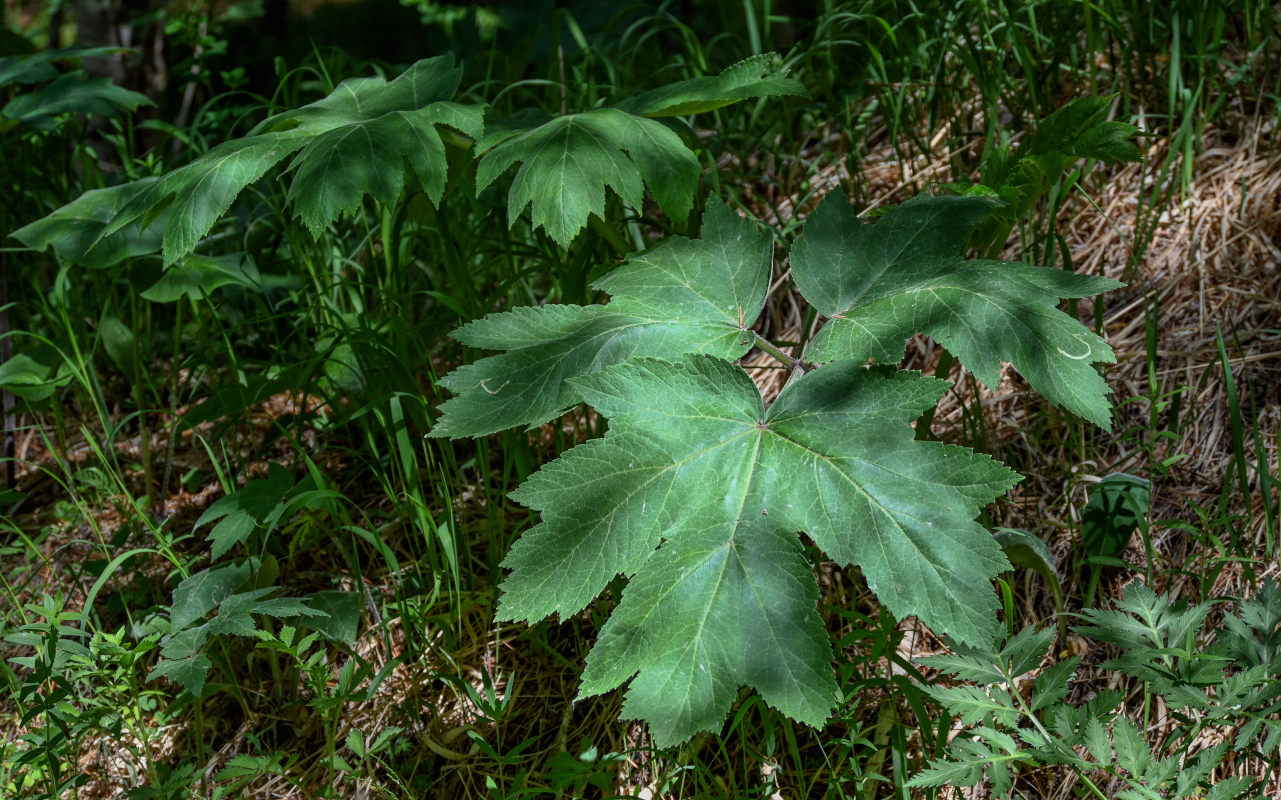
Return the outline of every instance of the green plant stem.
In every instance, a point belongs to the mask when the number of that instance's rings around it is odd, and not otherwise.
[[[139,443],[139,453],[142,463],[144,478],[144,495],[148,497],[147,506],[163,509],[163,500],[165,489],[162,485],[157,489],[152,463],[150,443],[151,437],[147,422],[145,395],[144,369],[141,354],[141,347],[138,336],[132,336],[132,362],[130,366],[135,407],[138,415]],[[135,320],[139,317],[138,304],[138,295],[130,297],[132,315]]]
[[[1075,753],[1059,744],[1057,739],[1051,735],[1034,713],[1020,692],[1014,689],[1015,685],[1014,676],[1007,676],[1006,686],[1010,687],[1009,694],[1019,707],[1024,716],[1029,720],[1041,735],[1045,741],[1054,743],[1057,748],[1063,751],[1069,756],[1076,758]],[[1107,796],[1101,790],[1087,775],[1069,761],[1069,765],[1092,793],[1101,800],[1107,800]]]
[[[592,213],[588,218],[588,227],[613,249],[619,257],[625,257],[631,253],[632,249],[624,238],[610,225],[604,220]]]
[[[750,331],[753,345],[793,369],[793,377],[789,378],[789,382],[797,376],[795,371],[799,370],[803,375],[804,369],[802,361],[789,355],[754,331]]]

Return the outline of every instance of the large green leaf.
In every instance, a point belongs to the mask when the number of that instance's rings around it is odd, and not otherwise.
[[[111,236],[102,236],[106,226],[132,199],[155,183],[159,179],[150,177],[114,187],[92,190],[40,220],[31,223],[13,233],[14,237],[33,250],[43,250],[51,246],[62,260],[93,268],[107,267],[127,258],[155,252],[161,245],[160,225],[144,229],[139,220],[127,225]],[[163,214],[157,221],[163,225],[165,218]]]
[[[648,720],[659,745],[674,743],[721,723],[740,685],[755,687],[767,702],[796,719],[818,725],[836,700],[829,641],[816,611],[818,590],[795,533],[806,532],[833,560],[859,566],[877,596],[897,615],[914,614],[963,641],[986,642],[992,634],[996,599],[988,580],[1008,565],[990,535],[972,520],[981,506],[1011,487],[1018,476],[985,456],[939,443],[915,441],[909,422],[939,399],[948,384],[909,373],[890,374],[847,361],[822,367],[791,383],[767,410],[747,373],[722,359],[694,354],[674,363],[642,358],[573,380],[582,398],[611,420],[607,436],[572,449],[531,477],[512,497],[542,513],[542,523],[521,538],[503,564],[510,569],[498,615],[512,620],[575,614],[619,573],[634,576],[589,657],[581,695],[605,692],[633,678],[623,714]]]
[[[315,236],[342,213],[356,209],[367,194],[384,203],[393,203],[403,189],[406,160],[431,201],[438,204],[445,188],[447,164],[438,125],[450,126],[475,139],[482,133],[482,109],[449,102],[463,73],[448,55],[420,61],[390,82],[378,77],[345,80],[329,96],[304,107],[272,116],[253,129],[247,137],[223,143],[195,161],[167,174],[134,197],[103,232],[107,237],[138,220],[149,223],[160,209],[171,209],[164,227],[163,250],[166,265],[190,251],[228,209],[242,190],[291,154],[297,153],[289,165],[293,173],[287,200]]]
[[[663,211],[676,220],[684,220],[690,212],[701,169],[697,159],[676,134],[662,123],[613,108],[603,108],[548,119],[535,127],[514,133],[507,125],[493,138],[480,140],[476,150],[485,153],[478,166],[477,187],[481,191],[514,164],[520,163],[508,194],[508,214],[511,224],[532,204],[532,223],[545,228],[554,240],[566,247],[586,224],[590,214],[604,215],[606,186],[613,190],[627,205],[640,209],[643,201],[643,184],[648,184]]]
[[[162,212],[168,212],[163,228],[162,251],[166,267],[191,251],[228,209],[243,189],[260,178],[281,160],[305,144],[305,139],[296,134],[284,133],[258,136],[224,142],[189,164],[165,175],[136,194],[104,229],[101,236],[105,239],[139,221],[145,228]]]
[[[1002,362],[1009,362],[1046,398],[1101,426],[1111,427],[1109,390],[1093,364],[1116,361],[1113,352],[1103,339],[1057,308],[1060,299],[1086,297],[1121,286],[1117,281],[1015,262],[963,259],[961,249],[972,230],[993,211],[994,202],[980,197],[918,197],[894,209],[874,225],[861,225],[843,192],[838,191],[826,198],[809,218],[791,256],[792,274],[801,292],[829,320],[806,348],[806,358],[814,362],[842,359],[896,363],[902,359],[905,339],[917,333],[929,334],[949,349],[987,386],[996,387]]]
[[[239,574],[239,568],[229,569],[223,567],[201,573],[210,577],[191,589],[192,596],[185,602],[192,611],[183,614],[182,621],[188,625],[203,617],[217,602],[218,614],[199,625],[179,629],[177,625],[179,598],[176,590],[174,604],[174,630],[164,641],[161,650],[162,657],[148,675],[148,681],[164,676],[176,681],[193,694],[200,695],[204,688],[211,662],[201,652],[212,637],[238,636],[252,637],[259,626],[255,624],[254,615],[284,618],[301,616],[324,618],[328,612],[313,608],[296,598],[263,598],[277,589],[273,586],[232,593],[232,583]],[[196,576],[191,576],[178,590],[190,584]]]
[[[245,584],[258,567],[253,559],[229,564],[221,564],[193,574],[185,579],[175,588],[170,609],[170,620],[173,631],[182,630],[203,619],[207,613]]]
[[[461,66],[453,66],[450,56],[422,60],[389,84],[381,78],[352,79],[342,83],[326,98],[303,108],[275,116],[261,123],[254,132],[284,131],[314,137],[290,164],[295,173],[287,198],[312,233],[317,236],[342,213],[357,209],[365,193],[385,204],[390,204],[402,193],[405,161],[410,163],[427,197],[436,205],[440,202],[446,183],[446,153],[437,125],[450,126],[475,139],[480,137],[483,127],[482,108],[449,102],[461,78]]]
[[[509,351],[459,368],[442,379],[441,384],[458,395],[441,406],[441,417],[432,431],[432,436],[478,436],[519,425],[538,425],[582,400],[579,392],[568,380],[638,355],[674,356],[685,352],[706,352],[733,359],[750,349],[750,328],[764,304],[769,283],[772,242],[770,235],[718,202],[710,202],[705,215],[702,240],[679,237],[631,258],[595,286],[614,295],[609,305],[522,308],[476,320],[456,331],[454,337],[468,346]]]
[[[42,130],[56,129],[59,117],[68,114],[88,114],[113,117],[132,111],[143,105],[155,105],[146,96],[116,85],[108,77],[92,77],[78,70],[61,75],[50,83],[35,90],[18,95],[5,105],[0,116]]]
[[[0,388],[32,402],[44,400],[73,379],[69,370],[62,367],[63,361],[50,345],[41,345],[29,352],[14,354],[0,365]]]
[[[295,485],[294,477],[287,469],[275,463],[270,463],[267,477],[249,480],[244,487],[225,496],[211,504],[197,520],[194,527],[198,528],[210,522],[218,521],[208,534],[212,547],[211,558],[217,559],[233,546],[243,543],[258,525],[262,524],[281,511],[286,497]]]
[[[660,208],[673,220],[684,220],[692,208],[701,169],[698,160],[672,129],[650,117],[685,115],[713,109],[750,97],[806,93],[800,84],[771,69],[773,56],[766,54],[738,63],[717,76],[682,81],[610,106],[557,117],[538,115],[488,121],[486,137],[477,142],[476,151],[483,154],[478,166],[477,191],[483,190],[512,166],[519,163],[508,197],[508,215],[511,225],[529,207],[534,227],[543,227],[556,242],[567,247],[593,214],[603,217],[607,186],[626,204],[637,209],[642,206],[644,185],[649,187]]]
[[[25,54],[23,55],[0,58],[0,87],[8,87],[12,85],[37,83],[55,79],[59,74],[58,70],[50,63],[51,58],[41,58],[39,54]]]
[[[950,184],[946,189],[966,195],[999,197],[1006,203],[975,228],[969,242],[984,254],[995,255],[1003,248],[1013,227],[1020,222],[1055,183],[1066,178],[1070,166],[1082,159],[1094,159],[1107,163],[1140,160],[1140,152],[1133,140],[1140,131],[1133,124],[1106,119],[1115,96],[1086,96],[1073,99],[1041,121],[1033,135],[1024,138],[1017,147],[1011,137],[1003,133],[983,162],[981,184]],[[1064,185],[1070,188],[1077,180],[1073,176]]]
[[[1056,175],[1064,170],[1065,164],[1084,158],[1098,159],[1105,162],[1138,161],[1142,155],[1133,140],[1140,130],[1132,124],[1106,118],[1116,95],[1106,96],[1091,96],[1075,98],[1048,116],[1041,122],[1029,148],[1028,157],[1040,160],[1047,175]]]

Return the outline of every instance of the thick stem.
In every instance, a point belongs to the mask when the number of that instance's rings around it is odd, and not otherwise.
[[[754,331],[749,331],[753,337],[752,344],[756,347],[767,353],[779,361],[793,368],[793,370],[801,370],[803,374],[803,366],[802,361],[789,355]]]

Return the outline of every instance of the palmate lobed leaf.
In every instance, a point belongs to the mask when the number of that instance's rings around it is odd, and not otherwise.
[[[698,160],[673,129],[651,118],[686,115],[712,110],[751,97],[807,94],[801,84],[773,68],[774,55],[762,54],[737,63],[716,76],[681,81],[609,106],[556,117],[540,114],[487,121],[487,135],[477,143],[476,152],[482,154],[477,170],[477,192],[482,191],[509,169],[519,163],[508,197],[508,216],[510,225],[529,207],[533,226],[543,228],[559,245],[567,247],[586,225],[591,215],[604,216],[607,187],[632,208],[641,209],[644,187],[648,185],[659,207],[674,221],[683,221],[692,209],[701,169]]]
[[[556,242],[567,247],[593,214],[604,217],[606,186],[633,208],[642,207],[644,183],[649,185],[661,209],[674,220],[683,221],[691,210],[701,170],[697,159],[676,133],[660,122],[612,108],[603,108],[549,119],[538,126],[516,133],[507,128],[498,135],[499,142],[481,139],[476,150],[485,153],[478,166],[477,191],[482,191],[514,164],[520,163],[508,194],[508,217],[511,224],[530,206],[534,227],[543,227]]]
[[[1132,162],[1140,160],[1142,154],[1133,140],[1140,129],[1129,123],[1107,119],[1108,111],[1116,95],[1076,97],[1048,116],[1039,124],[1028,155],[1037,159],[1052,159],[1047,170],[1047,175],[1056,175],[1064,170],[1064,165],[1081,158],[1090,158],[1108,162]]]
[[[791,255],[792,274],[803,296],[829,319],[805,350],[807,359],[816,362],[843,359],[897,363],[903,356],[905,340],[916,333],[926,333],[953,352],[987,387],[996,387],[1002,362],[1010,362],[1043,396],[1105,429],[1111,425],[1109,390],[1093,364],[1115,362],[1115,355],[1103,339],[1056,307],[1061,299],[1091,296],[1121,286],[1118,281],[1014,262],[962,258],[961,250],[972,230],[995,209],[993,201],[980,197],[919,196],[894,209],[874,225],[860,224],[844,193],[838,190],[825,199],[808,219]]]
[[[402,192],[404,181],[404,161],[408,160],[425,194],[433,204],[439,204],[446,186],[446,151],[437,125],[447,125],[478,139],[482,129],[481,109],[455,103],[433,102],[424,107],[405,110],[395,109],[368,120],[353,120],[320,134],[293,160],[291,167],[295,172],[287,198],[313,235],[318,237],[339,214],[355,211],[366,193],[385,205],[393,204]]]
[[[280,510],[288,493],[294,488],[295,482],[290,471],[276,463],[270,463],[267,477],[249,480],[245,486],[217,500],[209,506],[195,522],[194,528],[199,528],[211,522],[217,522],[207,535],[211,544],[211,557],[216,560],[231,548],[244,542],[258,525],[263,523]]]
[[[763,308],[769,283],[772,237],[714,200],[704,215],[703,239],[675,238],[654,249],[635,255],[594,286],[614,296],[608,305],[520,308],[471,322],[453,333],[456,339],[472,347],[508,350],[453,371],[439,382],[457,396],[440,406],[441,416],[430,434],[437,437],[479,436],[516,426],[541,424],[583,399],[570,379],[619,363],[631,356],[704,352],[734,359],[750,348],[749,330]]]
[[[1074,163],[1084,159],[1094,159],[1106,163],[1140,161],[1141,152],[1133,140],[1140,130],[1130,123],[1106,119],[1115,96],[1087,97],[1073,99],[1041,121],[1034,134],[1020,142],[1018,147],[1006,136],[984,160],[982,183],[974,185],[952,184],[947,188],[962,194],[999,197],[1007,203],[979,227],[970,241],[985,251],[991,248],[999,251],[1012,228],[1054,184],[1062,179]]]
[[[836,699],[829,641],[816,612],[818,590],[795,533],[802,530],[836,561],[859,566],[878,597],[897,615],[913,614],[966,642],[988,642],[997,601],[987,581],[1008,566],[989,534],[972,520],[979,508],[1012,486],[1018,476],[992,460],[962,448],[914,440],[909,422],[941,397],[947,383],[909,373],[887,373],[847,361],[825,366],[790,384],[767,410],[752,380],[740,368],[713,356],[690,355],[676,363],[642,358],[574,380],[584,399],[612,422],[607,437],[573,449],[534,475],[512,498],[543,512],[543,522],[521,538],[503,564],[510,569],[498,616],[514,620],[576,613],[618,573],[634,575],[588,659],[581,695],[598,694],[633,679],[623,714],[647,719],[659,745],[675,743],[721,723],[740,685],[752,686],[772,705],[798,720],[819,725]]]
[[[996,323],[976,312],[976,279],[1008,281],[982,271],[995,264],[1018,278],[1018,291],[989,292],[1009,305],[992,304],[1045,337],[1094,335],[1055,308],[1059,298],[1101,290],[1113,283],[1025,265],[962,260],[960,246],[995,206],[983,199],[929,198],[906,204],[873,227],[861,226],[846,204],[831,201],[817,211],[793,252],[793,273],[807,299],[832,317],[805,355],[821,365],[791,382],[768,409],[747,374],[727,361],[746,352],[768,288],[772,239],[716,202],[708,206],[702,240],[677,239],[632,259],[597,285],[614,296],[606,306],[521,309],[470,323],[456,334],[467,345],[509,351],[451,372],[443,383],[458,395],[444,406],[433,436],[478,435],[518,424],[539,424],[573,403],[586,402],[611,421],[609,433],[544,466],[511,496],[543,517],[509,552],[499,617],[530,621],[578,613],[620,574],[631,578],[588,660],[581,695],[593,695],[630,683],[623,715],[647,719],[658,745],[676,743],[722,722],[740,686],[754,687],[772,705],[795,719],[818,725],[834,704],[830,646],[816,612],[817,590],[796,534],[802,532],[839,564],[857,566],[879,598],[896,615],[914,614],[963,643],[989,647],[997,602],[989,580],[1008,565],[997,542],[973,520],[980,508],[1018,481],[1014,472],[969,450],[916,440],[909,423],[938,402],[947,383],[864,363],[870,354],[898,362],[906,337],[920,330],[940,336],[964,358],[979,354],[977,370],[996,371],[1008,342],[987,340],[977,326]],[[1019,671],[1038,664],[1045,647],[1032,639],[1002,655]],[[819,343],[838,334],[853,352],[824,356]],[[1071,353],[1044,356],[1045,366],[1073,370]],[[1106,392],[1093,399],[1107,413]]]
[[[192,250],[229,208],[241,191],[295,152],[290,167],[294,175],[286,198],[314,236],[343,213],[356,209],[366,193],[382,203],[393,203],[403,189],[405,164],[408,160],[430,201],[438,204],[444,191],[446,175],[444,148],[437,125],[452,127],[473,138],[479,138],[483,130],[482,109],[449,102],[463,74],[448,55],[419,61],[391,82],[380,78],[348,79],[329,95],[315,103],[268,118],[243,138],[223,143],[194,161],[157,179],[131,198],[99,235],[104,240],[137,221],[146,226],[162,211],[169,210],[163,233],[163,254],[166,266]]]
[[[203,689],[211,663],[202,651],[211,637],[232,635],[252,637],[258,628],[253,618],[254,614],[279,618],[302,616],[310,619],[328,617],[327,611],[311,607],[298,598],[264,598],[277,589],[273,586],[238,592],[233,591],[234,581],[243,574],[247,575],[252,567],[243,565],[235,568],[216,567],[185,580],[175,593],[172,616],[175,629],[162,646],[162,658],[148,675],[148,681],[165,675],[198,696]],[[178,622],[190,625],[211,610],[216,601],[218,614],[199,625],[178,630]],[[192,584],[187,597],[180,598],[179,591]],[[198,584],[195,580],[198,576],[204,578]]]

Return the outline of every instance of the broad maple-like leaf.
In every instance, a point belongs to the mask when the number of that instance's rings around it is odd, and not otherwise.
[[[1105,162],[1140,161],[1141,154],[1133,139],[1140,132],[1137,127],[1129,123],[1107,119],[1108,110],[1114,99],[1114,95],[1081,97],[1074,99],[1046,117],[1039,125],[1028,154],[1032,158],[1053,160],[1047,170],[1048,175],[1063,171],[1063,165],[1081,158],[1097,159]]]
[[[771,235],[714,200],[705,213],[702,240],[678,238],[634,256],[594,286],[614,296],[608,305],[520,308],[471,322],[452,334],[467,346],[509,351],[459,368],[439,382],[457,395],[441,406],[441,416],[431,436],[479,436],[519,425],[539,425],[582,399],[568,380],[622,361],[633,355],[676,355],[688,352],[705,352],[732,359],[745,354],[750,346],[750,329],[765,302],[769,282],[772,247]]]
[[[452,64],[452,58],[444,56],[420,61],[389,84],[381,78],[348,79],[338,86],[329,96],[304,108],[271,117],[254,130],[303,132],[314,137],[289,165],[295,173],[287,198],[313,234],[318,236],[339,214],[357,209],[365,193],[385,204],[392,204],[402,191],[405,160],[409,161],[426,195],[434,205],[440,202],[446,183],[446,150],[437,126],[449,126],[477,140],[483,131],[482,108],[447,101],[457,88],[463,70]]]
[[[972,185],[958,183],[945,186],[948,191],[968,196],[998,197],[1006,203],[974,229],[969,243],[986,255],[998,256],[1014,226],[1025,217],[1056,181],[1060,181],[1075,162],[1084,159],[1094,159],[1108,163],[1140,160],[1140,152],[1133,140],[1140,131],[1135,125],[1106,118],[1114,96],[1088,97],[1074,99],[1045,118],[1030,137],[1025,137],[1017,146],[1009,136],[1002,135],[995,147],[984,159],[981,183]]]
[[[208,534],[212,547],[212,558],[216,560],[234,546],[243,543],[258,525],[262,524],[274,515],[278,515],[286,497],[296,484],[292,475],[286,468],[271,462],[267,477],[251,480],[242,488],[223,497],[211,504],[197,520],[194,527],[199,528],[208,523],[217,522]]]
[[[542,522],[518,541],[503,564],[510,569],[498,614],[505,620],[530,620],[578,612],[619,573],[633,577],[587,660],[581,696],[608,691],[633,678],[623,715],[647,719],[659,745],[672,744],[721,723],[741,685],[755,687],[772,706],[799,720],[820,725],[836,699],[829,642],[816,610],[818,589],[795,532],[806,532],[833,560],[858,566],[882,602],[898,615],[912,614],[966,642],[990,640],[996,603],[988,580],[1008,565],[990,534],[972,520],[980,508],[1014,484],[1018,476],[989,458],[959,447],[915,440],[909,422],[944,394],[946,382],[844,362],[826,365],[789,384],[768,409],[747,373],[724,359],[692,354],[677,362],[639,359],[573,380],[582,398],[611,420],[608,435],[570,450],[532,476],[512,497],[542,513]]]
[[[476,151],[483,154],[477,169],[477,191],[482,191],[512,166],[519,163],[508,197],[508,215],[511,225],[530,206],[534,227],[543,227],[556,242],[567,247],[593,214],[603,217],[607,187],[632,208],[642,207],[644,185],[648,185],[659,207],[673,220],[684,220],[692,208],[701,169],[697,158],[670,127],[650,117],[681,115],[714,109],[750,97],[806,93],[800,84],[771,69],[772,55],[761,55],[732,66],[718,76],[681,81],[612,106],[556,117],[541,115],[492,121],[486,137],[477,143]]]
[[[512,224],[531,203],[533,225],[542,227],[561,245],[566,247],[587,223],[589,214],[604,215],[606,186],[610,187],[629,207],[640,208],[643,201],[643,183],[649,185],[661,209],[673,219],[684,220],[691,209],[701,169],[697,159],[676,133],[662,123],[613,108],[602,108],[548,119],[538,126],[516,133],[508,126],[493,138],[480,140],[476,151],[485,153],[478,166],[477,187],[479,193],[515,163],[520,163],[508,194],[508,218]]]
[[[276,590],[275,586],[228,594],[231,583],[218,581],[221,585],[204,585],[196,589],[206,596],[187,601],[197,603],[198,615],[185,614],[182,621],[189,624],[204,616],[213,606],[209,604],[209,597],[218,597],[218,614],[200,625],[177,630],[167,638],[161,649],[162,658],[148,675],[148,681],[163,676],[176,681],[193,694],[199,695],[203,690],[211,663],[201,652],[212,637],[233,635],[252,637],[258,628],[252,615],[256,614],[280,618],[300,616],[327,618],[327,612],[313,608],[296,598],[263,598]],[[228,574],[221,569],[207,571],[213,584],[212,573]],[[180,598],[175,591],[175,618]]]
[[[806,348],[806,359],[815,362],[842,359],[896,363],[902,359],[905,339],[917,333],[926,333],[948,348],[988,387],[996,387],[1002,362],[1009,362],[1045,397],[1105,429],[1111,425],[1108,388],[1093,363],[1116,361],[1113,352],[1103,339],[1057,308],[1060,299],[1087,297],[1121,286],[1118,281],[1014,262],[962,258],[961,249],[971,232],[995,208],[993,201],[979,197],[918,197],[890,211],[873,226],[860,223],[842,191],[828,196],[808,219],[791,255],[792,275],[805,298],[830,319]]]
[[[269,118],[253,129],[247,137],[221,144],[194,161],[161,177],[136,195],[103,231],[104,238],[139,220],[149,224],[160,209],[170,209],[164,228],[163,254],[167,265],[191,250],[229,208],[241,191],[294,152],[290,168],[294,173],[287,200],[315,236],[342,213],[356,209],[366,194],[385,204],[393,203],[403,189],[405,164],[408,160],[430,201],[438,203],[444,191],[447,165],[438,125],[450,126],[475,139],[482,133],[482,109],[448,102],[461,78],[461,67],[454,66],[450,56],[422,60],[390,82],[380,78],[347,79],[322,100]]]

